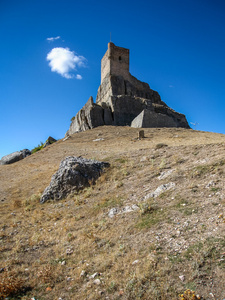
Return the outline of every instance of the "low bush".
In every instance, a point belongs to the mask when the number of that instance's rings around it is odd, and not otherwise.
[[[36,152],[41,150],[43,148],[44,144],[41,142],[42,143],[38,145],[38,146],[31,150],[32,155],[33,154],[36,153]]]
[[[5,299],[6,297],[19,295],[19,294],[24,292],[25,288],[24,285],[24,281],[18,277],[16,275],[6,271],[4,271],[4,272],[0,274],[0,299]]]

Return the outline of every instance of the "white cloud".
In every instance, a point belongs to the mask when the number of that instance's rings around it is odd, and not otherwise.
[[[62,37],[58,36],[56,37],[52,37],[45,39],[48,41],[52,42],[61,38]]]
[[[51,72],[56,72],[65,78],[69,79],[74,77],[75,76],[69,72],[75,71],[77,67],[84,67],[85,65],[86,59],[82,56],[78,56],[74,51],[70,51],[70,48],[57,47],[55,48],[54,48],[47,54],[47,58],[45,58],[49,61],[49,65],[51,68]],[[76,77],[78,79],[82,79],[81,75],[77,74]]]
[[[76,76],[76,80],[77,79],[81,80],[82,78],[83,77],[79,74],[77,74]]]
[[[174,86],[173,85],[169,85],[169,88],[174,88]]]

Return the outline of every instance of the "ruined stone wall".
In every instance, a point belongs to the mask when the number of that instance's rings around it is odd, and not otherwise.
[[[111,75],[122,76],[125,78],[123,79],[128,79],[130,74],[129,71],[129,49],[127,49],[115,46],[113,43],[109,43],[109,49],[110,69],[110,73]]]
[[[108,54],[109,50],[107,50],[101,61],[101,85],[104,79],[105,78],[109,75],[110,69],[110,61],[108,57]]]
[[[126,79],[128,79],[130,75],[129,70],[129,49],[124,48],[115,46],[112,42],[108,43],[108,49],[105,54],[101,61],[101,83],[103,82],[104,78],[108,76],[109,75],[113,75],[122,76]]]

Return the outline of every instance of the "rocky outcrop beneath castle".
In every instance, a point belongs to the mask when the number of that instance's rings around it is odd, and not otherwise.
[[[142,82],[140,81],[130,74],[129,73],[129,77],[125,79],[123,76],[113,75],[109,75],[105,77],[100,86],[98,90],[96,101],[97,104],[106,103],[108,103],[110,96],[114,96],[123,95],[131,97],[135,97],[139,98],[148,99],[152,101],[150,102],[162,104],[161,103],[161,99],[159,93],[151,89],[150,88],[148,83]]]
[[[158,93],[150,88],[148,84],[137,79],[129,73],[129,49],[115,46],[111,41],[108,45],[108,49],[102,59],[101,64],[101,84],[98,91],[95,104],[92,97],[88,101],[86,105],[81,109],[73,119],[67,134],[71,135],[76,132],[83,131],[99,126],[106,125],[129,126],[146,127],[177,127],[190,128],[184,115],[176,112],[167,106],[161,99]]]
[[[167,106],[161,99],[158,93],[150,88],[148,84],[141,82],[132,76],[130,77],[130,81],[126,80],[121,76],[109,75],[104,80],[98,90],[96,101],[96,103],[92,102],[94,98],[90,97],[87,103],[77,114],[72,121],[69,131],[67,133],[70,135],[76,132],[88,130],[98,126],[106,125],[143,127],[177,127],[190,128],[184,115],[176,112]]]
[[[104,169],[104,168],[109,167],[109,163],[96,161],[97,160],[90,160],[80,157],[74,157],[70,156],[62,160],[58,170],[52,177],[50,185],[46,188],[40,200],[41,204],[49,200],[58,200],[62,199],[66,197],[70,194],[78,191],[86,187],[90,186],[91,182],[93,184],[98,177],[100,176]]]
[[[23,159],[28,156],[31,155],[31,151],[27,149],[22,149],[24,150],[14,152],[5,156],[4,155],[0,161],[0,165],[4,165],[11,164],[18,161]]]
[[[69,135],[70,135],[76,132],[83,131],[94,128],[95,127],[101,126],[105,124],[103,120],[103,108],[93,102],[93,97],[90,97],[88,101],[85,105],[77,114],[72,120],[70,127],[67,133]]]

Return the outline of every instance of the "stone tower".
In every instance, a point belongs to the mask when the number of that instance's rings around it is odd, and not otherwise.
[[[129,49],[124,48],[116,46],[111,42],[109,43],[108,44],[108,49],[103,57],[101,61],[101,84],[106,77],[110,75],[122,76],[127,79],[128,79],[129,75],[130,75],[129,70]]]
[[[151,89],[148,83],[142,82],[130,74],[129,69],[129,49],[116,46],[110,41],[108,48],[101,61],[101,84],[99,86],[95,104],[91,96],[86,104],[77,114],[73,119],[68,132],[69,135],[80,131],[84,131],[99,126],[108,125],[142,127],[177,127],[190,128],[184,115],[174,111],[162,101],[158,92]]]

